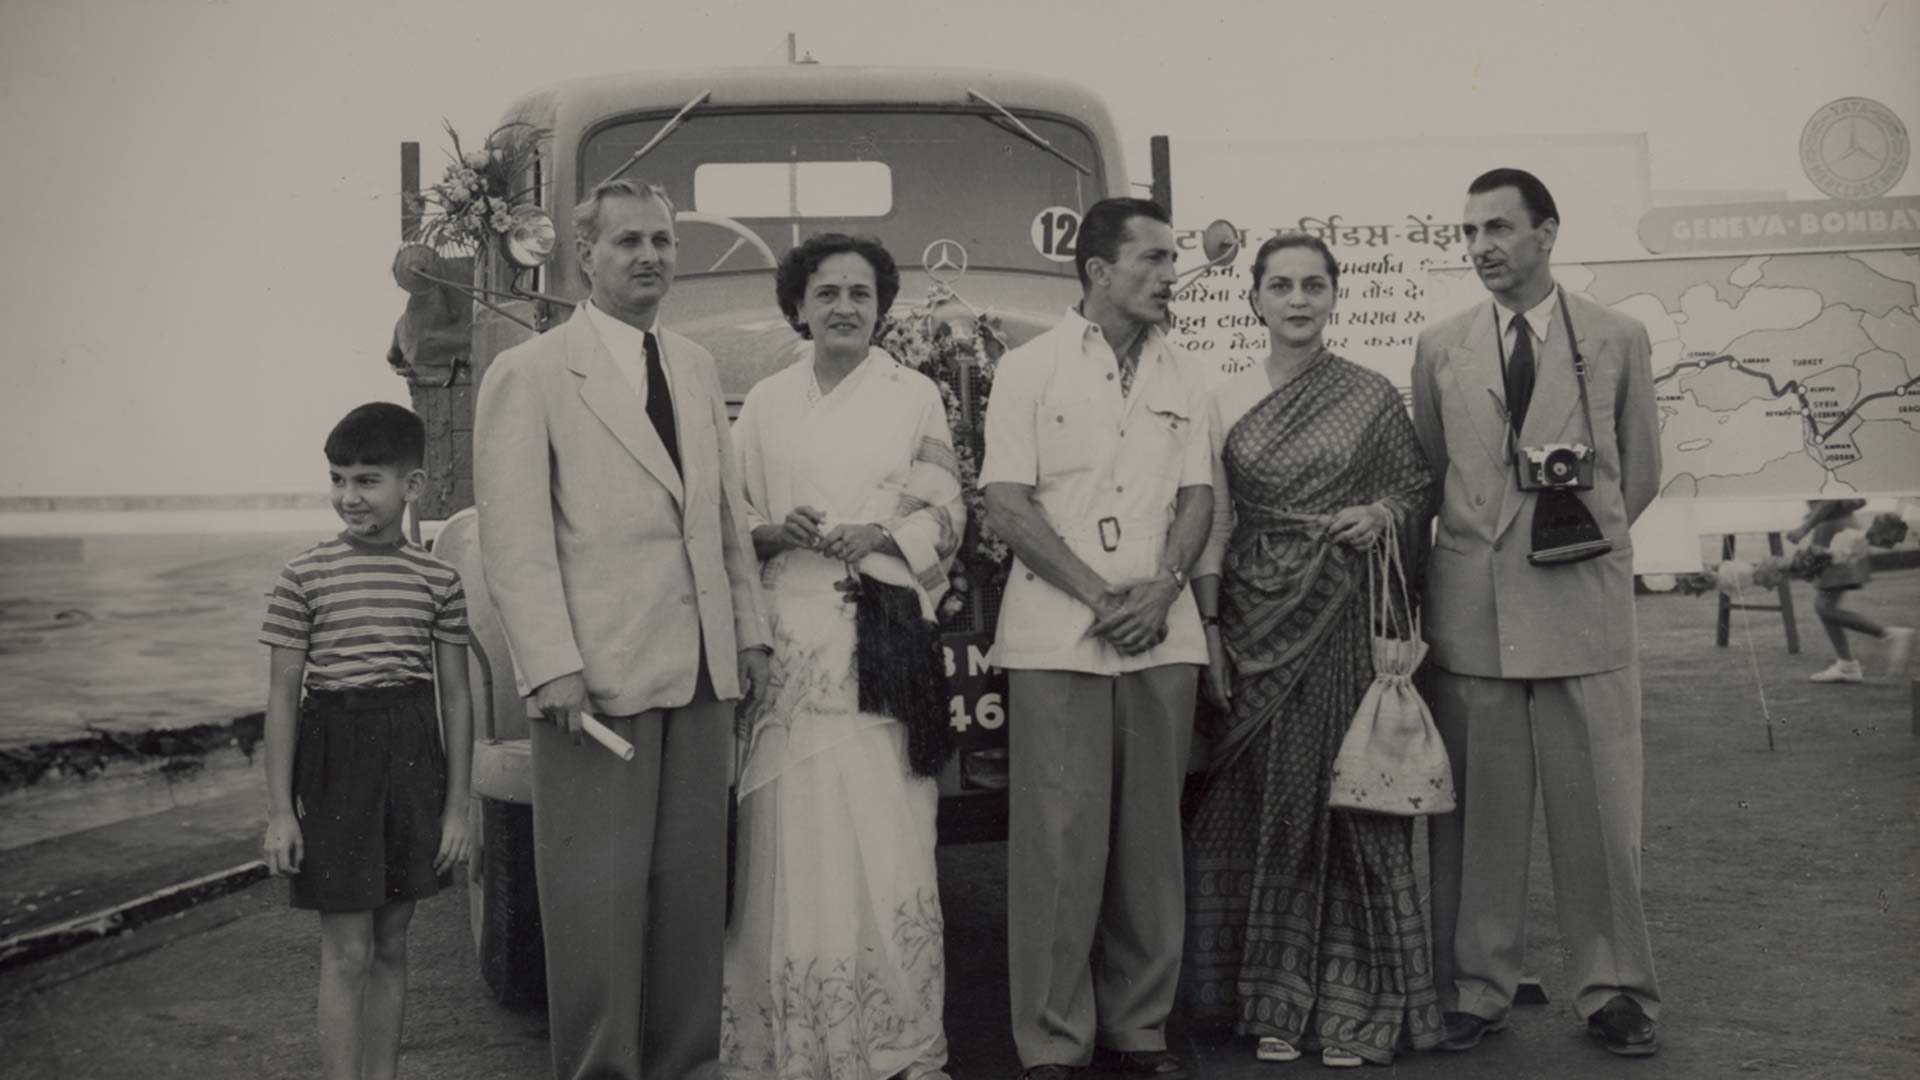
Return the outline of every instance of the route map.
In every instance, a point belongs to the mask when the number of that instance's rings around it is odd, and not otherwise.
[[[1920,492],[1920,250],[1697,258],[1555,266],[1560,285],[1639,319],[1648,329],[1662,429],[1662,495],[1672,498],[1757,499],[1903,495]],[[1470,270],[1435,273],[1434,314],[1488,300]]]

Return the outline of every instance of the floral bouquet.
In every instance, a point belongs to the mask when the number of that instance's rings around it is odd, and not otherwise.
[[[458,132],[443,121],[453,149],[443,178],[412,198],[411,209],[422,216],[415,239],[439,250],[451,249],[469,255],[480,255],[513,227],[512,208],[533,200],[532,164],[550,133],[525,122],[510,122],[494,130],[477,149],[463,150]]]
[[[1827,549],[1812,547],[1806,547],[1795,552],[1790,561],[1789,568],[1793,576],[1808,581],[1814,580],[1835,562],[1835,556]]]
[[[1715,572],[1701,571],[1675,575],[1673,591],[1683,595],[1692,596],[1717,591],[1718,581]]]
[[[1687,596],[1716,591],[1735,598],[1748,589],[1770,591],[1793,579],[1813,581],[1834,563],[1836,556],[1829,549],[1809,547],[1801,549],[1790,556],[1769,556],[1754,562],[1737,559],[1724,560],[1707,572],[1679,575],[1675,580],[1675,591]]]
[[[1794,571],[1792,561],[1779,557],[1768,557],[1754,564],[1751,576],[1752,585],[1758,589],[1770,591],[1776,589],[1787,580]]]
[[[1892,548],[1904,541],[1909,533],[1907,523],[1897,514],[1890,512],[1883,512],[1875,517],[1865,534],[1867,540],[1870,545],[1883,548]]]
[[[1010,568],[1011,551],[987,524],[978,478],[984,451],[984,417],[998,359],[1006,349],[999,319],[980,313],[961,331],[951,322],[933,315],[930,307],[915,310],[902,318],[889,318],[880,335],[880,345],[899,362],[927,376],[940,389],[954,443],[968,520],[960,547],[950,571],[949,591],[942,601],[939,615],[949,619],[964,610],[969,594],[1001,587]],[[970,408],[961,407],[970,397]]]

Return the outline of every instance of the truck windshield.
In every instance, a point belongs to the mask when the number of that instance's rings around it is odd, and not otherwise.
[[[1068,155],[1092,166],[1097,174],[1088,177],[1013,130],[1002,119],[977,112],[843,111],[780,111],[756,113],[696,112],[631,170],[628,176],[664,185],[677,207],[734,220],[757,234],[777,256],[814,232],[837,231],[878,236],[903,268],[918,267],[927,244],[944,237],[966,246],[969,268],[1073,274],[1070,259],[1060,258],[1064,237],[1052,232],[1060,207],[1073,211],[1073,220],[1104,191],[1099,154],[1085,130],[1060,119],[1022,114],[1022,120]],[[764,259],[723,228],[690,224],[682,228],[677,275],[765,271]],[[582,148],[580,194],[614,170],[659,130],[666,115],[602,127]]]

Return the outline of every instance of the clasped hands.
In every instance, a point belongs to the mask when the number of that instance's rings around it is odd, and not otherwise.
[[[847,563],[856,563],[886,543],[886,533],[876,523],[842,524],[827,529],[825,512],[809,506],[798,506],[791,511],[781,526],[779,541],[786,548],[811,550],[831,559]]]
[[[1123,655],[1130,656],[1146,652],[1167,637],[1166,616],[1182,589],[1169,573],[1123,586],[1110,586],[1091,603],[1095,618],[1086,635],[1104,639]]]

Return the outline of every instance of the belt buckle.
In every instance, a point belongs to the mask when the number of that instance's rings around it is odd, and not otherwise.
[[[1098,528],[1101,545],[1104,551],[1111,553],[1117,551],[1121,537],[1121,527],[1117,518],[1110,516],[1099,519]]]

